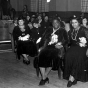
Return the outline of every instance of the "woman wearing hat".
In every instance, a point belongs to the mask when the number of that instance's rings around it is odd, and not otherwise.
[[[80,24],[80,19],[78,17],[74,16],[73,16],[71,20],[71,26],[72,26],[70,31],[68,32],[69,40],[69,47],[66,53],[65,58],[65,67],[64,74],[64,78],[68,80],[67,87],[71,87],[71,86],[76,84],[78,80],[79,81],[88,81],[88,70],[87,72],[88,66],[88,60],[87,56],[88,54],[87,50],[88,46],[88,34],[87,34],[88,32],[84,26],[83,28]]]

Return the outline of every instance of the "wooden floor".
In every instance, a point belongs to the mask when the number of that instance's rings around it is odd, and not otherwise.
[[[19,61],[17,61],[14,53],[10,50],[11,51],[1,52],[0,50],[0,88],[68,88],[66,87],[67,83],[67,80],[61,79],[59,79],[56,71],[51,71],[49,75],[50,82],[48,83],[50,84],[45,84],[44,86],[40,86],[38,85],[41,78],[42,77],[37,77],[36,74],[35,68],[33,66],[33,59],[35,59],[31,57],[29,58],[31,62],[31,64],[30,65],[26,65],[22,63],[22,59]],[[77,84],[71,87],[72,88],[88,88],[88,82],[85,83],[79,82]]]

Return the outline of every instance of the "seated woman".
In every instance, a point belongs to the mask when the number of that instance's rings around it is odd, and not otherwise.
[[[28,13],[25,20],[25,24],[28,25],[31,21],[31,19]]]
[[[86,28],[81,26],[80,23],[80,19],[78,17],[74,16],[73,16],[71,20],[71,26],[72,26],[70,31],[68,32],[69,40],[69,47],[66,53],[65,58],[65,66],[64,75],[64,79],[67,79],[68,80],[67,87],[71,87],[71,86],[76,84],[78,80],[79,81],[88,81],[88,70],[87,72],[88,68],[88,57],[86,56],[86,52],[88,47],[88,32]],[[88,52],[87,54],[88,56]]]
[[[53,27],[48,29],[47,30],[45,34],[45,36],[42,40],[41,38],[41,44],[43,40],[44,42],[45,40],[45,42],[42,48],[39,49],[39,53],[40,51],[39,56],[39,66],[42,77],[40,82],[39,85],[45,85],[46,82],[50,82],[49,81],[48,75],[51,70],[51,69],[56,70],[58,69],[60,64],[59,65],[60,61],[61,53],[60,49],[64,47],[67,43],[68,38],[67,35],[66,31],[62,28],[60,27],[60,23],[59,19],[55,18],[53,21]]]
[[[30,62],[29,58],[28,60],[28,54],[29,56],[32,51],[32,42],[30,40],[31,32],[29,28],[29,27],[24,25],[24,20],[21,16],[19,19],[18,17],[18,25],[14,28],[13,33],[14,40],[16,41],[17,45],[17,54],[18,56],[21,55],[24,57],[23,62],[27,64],[31,63]],[[18,58],[20,58],[19,56]]]
[[[82,26],[88,28],[88,19],[86,17],[82,17]]]

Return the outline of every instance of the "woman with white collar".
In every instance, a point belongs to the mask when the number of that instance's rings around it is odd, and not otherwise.
[[[17,46],[17,51],[18,59],[20,59],[20,55],[22,55],[24,57],[23,62],[24,63],[28,65],[29,63],[30,65],[30,59],[29,61],[28,55],[31,56],[32,48],[33,46],[31,41],[30,40],[31,35],[31,31],[29,27],[26,25],[25,24],[24,18],[23,17],[19,17],[18,20],[18,25],[14,28],[13,33],[14,40],[15,40],[17,45],[16,48]]]
[[[71,26],[72,26],[70,31],[68,32],[69,40],[69,47],[67,53],[66,51],[65,60],[65,66],[64,75],[64,79],[67,79],[68,80],[67,87],[71,87],[73,85],[77,84],[77,81],[88,81],[88,70],[87,72],[88,66],[88,57],[87,59],[88,54],[87,50],[88,46],[88,32],[85,27],[83,27],[81,26],[79,17],[73,16],[71,20]]]
[[[60,54],[60,49],[66,45],[67,44],[67,40],[68,40],[67,34],[65,30],[66,29],[61,28],[60,25],[60,21],[56,18],[54,19],[53,20],[53,24],[52,22],[53,26],[54,27],[47,29],[47,30],[45,34],[45,37],[44,35],[42,40],[41,38],[41,45],[43,45],[39,50],[39,64],[38,64],[40,69],[41,75],[42,77],[40,82],[39,85],[45,85],[46,82],[50,82],[49,81],[48,75],[51,70],[51,69],[56,70],[59,68],[60,62],[60,58],[61,52]]]

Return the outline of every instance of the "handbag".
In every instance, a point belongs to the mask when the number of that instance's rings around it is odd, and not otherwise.
[[[86,55],[88,58],[88,50],[87,48]]]

